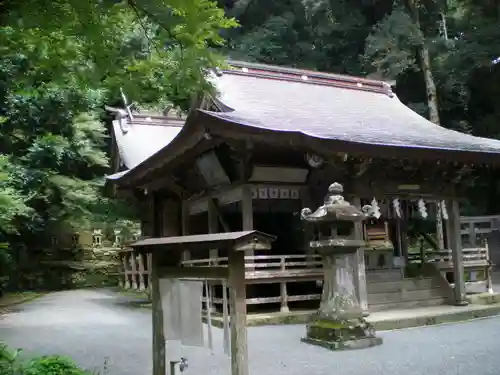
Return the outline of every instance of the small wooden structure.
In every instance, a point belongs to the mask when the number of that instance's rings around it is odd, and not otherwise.
[[[156,116],[149,121],[140,114],[131,118],[120,113],[114,124],[116,139],[127,168],[107,178],[116,184],[118,193],[132,195],[141,206],[144,236],[158,237],[255,230],[277,235],[270,254],[249,251],[244,255],[249,310],[257,303],[279,303],[281,312],[294,307],[302,309],[311,300],[318,301],[322,289],[315,284],[323,278],[318,257],[307,249],[309,235],[300,223],[299,213],[302,207],[318,206],[328,185],[334,180],[342,183],[350,194],[346,199],[359,208],[368,203],[376,208],[377,214],[359,229],[367,245],[362,249],[367,281],[362,289],[360,303],[371,311],[448,303],[465,303],[466,285],[461,237],[459,201],[465,196],[470,171],[489,168],[500,160],[500,141],[475,137],[446,129],[431,123],[405,106],[384,82],[256,64],[231,62],[231,69],[214,73],[212,78],[219,95],[206,94],[198,98],[182,128],[165,116]],[[437,275],[425,279],[409,279],[408,267],[412,256],[408,234],[412,224],[435,221],[438,251],[447,251],[452,257],[453,287],[448,283],[434,288]],[[192,267],[222,264],[228,261],[226,250],[214,248],[195,255],[186,250],[181,260]],[[146,155],[150,136],[157,152]],[[221,295],[214,284],[215,303]],[[164,139],[164,146],[158,149],[158,139]]]
[[[230,291],[231,341],[231,375],[248,375],[248,362],[246,324],[246,307],[245,303],[246,293],[244,255],[246,251],[269,250],[274,237],[257,231],[220,233],[201,235],[164,237],[141,240],[131,245],[132,248],[140,253],[151,253],[151,280],[153,315],[153,375],[166,375],[166,369],[165,336],[163,329],[163,321],[168,311],[163,310],[159,286],[159,280],[164,277],[181,279],[212,280],[227,280]],[[192,267],[183,267],[181,262],[182,258],[182,252],[188,250],[193,254],[213,248],[228,250],[228,266]]]

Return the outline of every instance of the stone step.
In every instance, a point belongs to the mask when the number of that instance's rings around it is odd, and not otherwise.
[[[409,309],[421,307],[438,306],[447,304],[447,299],[443,297],[436,297],[424,300],[406,301],[402,301],[394,303],[386,303],[370,304],[368,308],[369,312],[373,312],[390,310],[403,309]]]
[[[405,278],[407,279],[392,281],[386,281],[372,282],[368,279],[367,285],[367,289],[368,293],[374,293],[391,292],[403,290],[409,290],[430,289],[439,287],[438,283],[431,278]]]
[[[432,288],[428,289],[422,289],[399,291],[376,293],[368,293],[368,304],[378,304],[393,303],[424,300],[430,299],[438,297],[443,297],[443,293],[441,289],[437,288]]]
[[[366,271],[366,279],[368,283],[376,282],[393,281],[400,281],[402,280],[402,276],[399,270],[379,270],[375,271]]]

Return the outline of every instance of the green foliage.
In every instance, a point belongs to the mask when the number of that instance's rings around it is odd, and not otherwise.
[[[109,172],[108,150],[109,144],[108,132],[102,120],[104,105],[121,101],[120,90],[124,91],[129,101],[155,105],[169,102],[186,109],[195,95],[211,88],[204,80],[203,71],[218,64],[220,58],[210,49],[223,44],[219,31],[236,25],[214,2],[206,0],[140,0],[132,1],[28,0],[23,2],[7,1],[3,3],[0,30],[0,173],[0,241],[11,243],[3,252],[5,262],[0,261],[1,277],[5,278],[5,269],[28,258],[34,246],[41,247],[48,242],[52,233],[73,228],[84,229],[97,222],[114,222],[134,214],[119,201],[111,201],[103,196],[104,175]]]
[[[21,349],[12,349],[3,343],[0,343],[0,374],[5,375],[92,375],[92,373],[79,367],[71,359],[59,356],[48,356],[33,358],[23,362],[20,358]]]
[[[71,359],[58,356],[45,356],[47,357],[36,358],[32,359],[25,364],[22,369],[22,375],[91,375],[91,373],[77,366]]]
[[[423,44],[424,40],[421,30],[415,25],[406,11],[401,8],[396,8],[379,23],[373,29],[372,33],[367,37],[366,41],[365,54],[362,58],[382,76],[391,79],[395,79],[399,75],[403,74],[409,69],[419,70],[415,53],[415,48]]]

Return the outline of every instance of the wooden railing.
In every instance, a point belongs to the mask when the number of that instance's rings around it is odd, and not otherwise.
[[[322,261],[319,255],[298,254],[294,255],[261,255],[245,257],[246,263],[246,284],[279,284],[279,292],[274,295],[262,297],[250,297],[246,299],[247,305],[280,304],[280,311],[285,312],[289,311],[289,303],[311,301],[319,301],[321,297],[320,293],[304,292],[297,294],[289,294],[289,283],[312,282],[320,283],[323,279]],[[120,284],[125,288],[144,291],[149,288],[150,272],[150,257],[143,254],[136,254],[130,251],[121,252],[123,271]],[[466,281],[468,285],[475,284],[483,284],[489,289],[489,269],[490,265],[487,248],[463,248],[463,260]],[[393,250],[388,248],[383,250],[365,250],[365,258],[367,273],[398,268],[393,263]],[[442,251],[426,250],[424,254],[424,262],[434,265],[445,278],[449,272],[453,272],[453,265],[451,251],[447,250]],[[227,266],[228,259],[223,257],[182,261],[183,266],[190,267]],[[210,281],[212,291],[210,303],[214,306],[221,306],[223,302],[221,284]],[[422,253],[409,253],[409,263],[417,264],[421,263]]]
[[[460,218],[462,241],[466,246],[475,247],[479,245],[483,245],[488,236],[492,231],[500,229],[500,215],[492,215],[488,216],[465,216]]]
[[[462,258],[464,269],[464,275],[467,286],[472,286],[483,285],[487,292],[491,287],[491,263],[489,259],[489,251],[487,245],[485,247],[465,248],[461,250],[463,254]],[[453,260],[451,250],[443,250],[439,251],[433,250],[426,250],[423,252],[424,258],[424,263],[431,264],[435,267],[448,279],[452,279],[451,274],[453,271]],[[422,253],[410,253],[407,261],[411,264],[422,264]]]
[[[147,254],[136,253],[130,250],[124,250],[120,253],[122,264],[122,276],[119,280],[119,284],[121,288],[143,291],[148,290],[150,285],[151,254]]]
[[[267,255],[249,256],[245,257],[246,263],[246,280],[247,284],[253,284],[280,283],[280,296],[246,298],[246,305],[266,304],[279,303],[281,312],[289,312],[289,302],[320,300],[321,295],[317,293],[290,295],[288,292],[288,283],[296,282],[311,281],[320,282],[323,278],[323,274],[321,258],[317,255],[296,254],[298,255]],[[203,267],[214,265],[223,266],[227,266],[228,262],[228,258],[213,258],[209,259],[192,260],[181,262],[184,266],[188,267],[192,266]],[[215,305],[221,305],[223,302],[222,298],[218,298],[215,293],[212,293],[212,299],[211,303]]]

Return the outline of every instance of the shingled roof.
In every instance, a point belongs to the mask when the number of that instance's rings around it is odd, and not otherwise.
[[[300,70],[237,62],[231,62],[233,69],[224,71],[216,76],[213,81],[219,93],[217,100],[222,104],[223,112],[204,112],[211,116],[250,127],[283,132],[299,132],[312,137],[356,143],[403,148],[421,148],[457,151],[500,154],[500,141],[477,137],[444,128],[429,121],[403,104],[392,91],[389,85],[380,81]]]
[[[123,138],[116,141],[122,145],[123,159],[133,171],[125,176],[117,174],[113,177],[125,185],[132,184],[135,179],[145,179],[150,166],[155,169],[168,163],[203,140],[206,131],[243,138],[249,134],[260,135],[267,143],[269,132],[295,138],[299,142],[307,142],[312,148],[320,143],[323,150],[355,153],[357,149],[366,154],[406,157],[411,154],[415,157],[441,158],[451,161],[494,163],[500,161],[500,141],[477,137],[444,128],[432,123],[403,104],[392,91],[390,85],[382,81],[259,64],[230,61],[230,69],[215,72],[210,78],[218,94],[213,99],[218,109],[192,111],[181,131],[180,125],[145,130],[134,124],[135,132],[120,135],[115,125],[115,133]],[[134,146],[127,151],[127,142]]]

